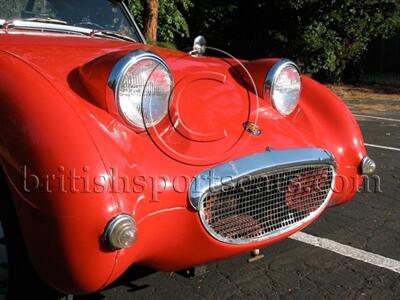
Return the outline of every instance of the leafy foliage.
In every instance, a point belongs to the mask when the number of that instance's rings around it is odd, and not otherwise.
[[[0,4],[1,18],[6,19],[20,17],[20,13],[23,8],[25,7],[27,0],[0,0]]]
[[[189,27],[183,15],[183,12],[187,12],[192,6],[192,0],[159,0],[159,21],[158,40],[162,42],[168,42],[173,43],[178,38],[182,38],[189,37]],[[126,2],[140,28],[143,28],[146,16],[146,0],[128,0]]]
[[[211,1],[194,0],[194,11],[188,15],[191,31],[202,33],[207,37],[208,43],[225,49],[241,57],[255,58],[271,56],[288,57],[296,60],[305,72],[320,79],[337,82],[341,80],[347,68],[351,68],[359,62],[374,39],[381,37],[387,38],[399,31],[400,25],[400,0],[334,0],[330,1],[316,0],[290,0],[286,1],[274,0],[257,0],[253,1],[227,0],[220,1],[216,4]]]
[[[321,1],[311,0],[293,0],[286,3],[289,14],[299,16],[291,22],[299,35],[289,32],[284,33],[288,41],[297,41],[290,50],[289,54],[297,58],[307,72],[332,81],[340,81],[347,67],[359,62],[371,42],[378,37],[388,37],[399,28],[399,19],[400,5],[398,0],[366,0],[362,1],[350,0]],[[288,42],[284,46],[289,47]]]

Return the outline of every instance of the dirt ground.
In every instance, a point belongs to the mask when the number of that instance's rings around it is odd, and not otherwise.
[[[369,99],[376,100],[400,100],[400,87],[389,86],[375,85],[362,86],[344,85],[329,85],[327,86],[337,94],[344,99],[349,100]]]
[[[395,112],[400,112],[400,87],[385,86],[379,85],[358,86],[346,85],[334,86],[336,85],[329,85],[327,86],[342,98],[353,111],[358,111],[362,113],[372,112],[386,112],[390,111]]]

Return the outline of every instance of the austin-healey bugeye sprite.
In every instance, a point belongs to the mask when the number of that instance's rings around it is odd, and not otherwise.
[[[27,292],[34,299],[93,293],[106,287],[135,264],[161,271],[185,270],[244,253],[257,254],[258,249],[271,245],[303,229],[317,219],[326,209],[349,201],[362,185],[363,177],[374,172],[375,164],[367,155],[359,127],[344,102],[327,88],[301,73],[295,63],[286,59],[239,60],[220,50],[206,46],[204,37],[196,38],[194,46],[182,52],[147,44],[124,3],[116,0],[0,0],[0,175],[1,187],[0,264],[0,298],[15,299]]]

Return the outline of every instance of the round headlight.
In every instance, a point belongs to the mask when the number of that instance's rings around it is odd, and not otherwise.
[[[296,64],[289,60],[281,60],[273,66],[267,75],[265,82],[265,95],[271,99],[273,105],[280,114],[287,116],[291,114],[296,108],[300,99],[301,89],[301,78],[299,70]]]
[[[119,110],[124,119],[134,126],[142,129],[151,127],[157,124],[167,115],[173,86],[173,80],[169,69],[163,60],[156,55],[150,52],[141,50],[130,53],[121,59],[114,67],[111,73],[109,83],[114,90],[116,103]]]

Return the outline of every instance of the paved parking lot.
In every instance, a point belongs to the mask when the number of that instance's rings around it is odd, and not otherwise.
[[[293,239],[286,240],[274,246],[261,250],[266,258],[251,264],[246,262],[247,256],[242,256],[226,261],[209,265],[207,275],[190,280],[174,273],[170,274],[153,272],[147,269],[133,268],[120,280],[111,287],[95,295],[77,298],[81,299],[142,299],[265,299],[294,298],[319,299],[323,298],[378,299],[400,299],[400,134],[400,101],[393,103],[386,101],[349,101],[350,108],[356,114],[363,131],[370,155],[378,163],[378,174],[381,178],[382,193],[361,193],[353,201],[346,205],[329,209],[320,219],[305,230],[306,234],[295,238],[302,240],[310,236],[317,246]]]

